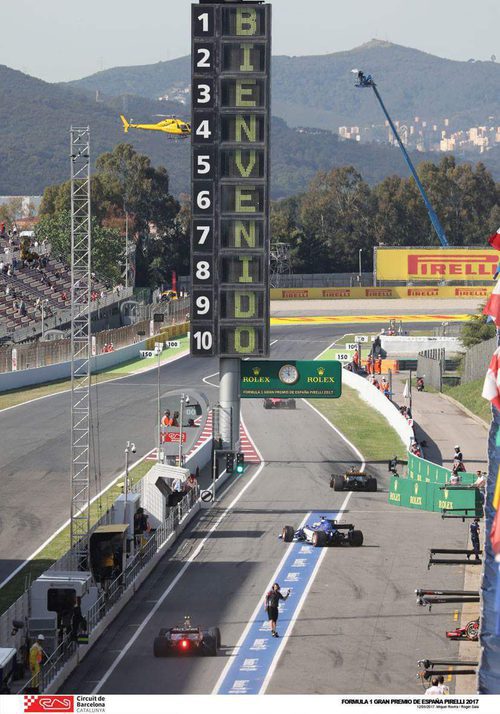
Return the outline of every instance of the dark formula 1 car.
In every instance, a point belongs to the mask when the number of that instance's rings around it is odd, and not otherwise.
[[[353,467],[351,469],[343,474],[338,475],[332,474],[330,480],[330,488],[332,488],[336,491],[342,491],[346,490],[353,491],[377,491],[377,479]]]
[[[199,656],[216,656],[221,643],[221,638],[219,628],[215,627],[204,632],[200,627],[195,627],[191,625],[190,617],[186,617],[182,625],[170,628],[161,628],[158,635],[154,640],[154,645],[153,649],[155,657],[180,656],[198,655]]]
[[[346,545],[357,547],[363,545],[363,533],[359,530],[355,530],[354,525],[350,524],[340,523],[334,520],[321,517],[320,521],[311,524],[307,524],[297,530],[288,525],[284,526],[280,537],[286,542],[299,541],[304,541],[310,543],[315,547],[331,546],[336,547]]]
[[[479,618],[469,622],[466,626],[450,631],[446,631],[446,637],[452,640],[466,640],[477,641],[479,636]]]
[[[288,399],[278,398],[266,398],[263,403],[264,409],[296,409],[296,401],[292,398]]]

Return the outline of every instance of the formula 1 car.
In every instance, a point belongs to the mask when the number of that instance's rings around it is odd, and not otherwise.
[[[321,517],[320,521],[306,525],[296,530],[291,526],[287,525],[283,527],[280,537],[286,542],[299,541],[304,541],[310,543],[315,547],[320,547],[329,546],[336,547],[347,545],[355,547],[360,547],[363,543],[363,534],[361,530],[356,530],[353,524],[340,523],[334,520]]]
[[[367,474],[356,469],[356,467],[352,467],[350,470],[340,475],[332,474],[330,480],[330,487],[337,491],[349,490],[350,491],[368,491],[373,492],[377,491],[377,479]]]
[[[446,631],[446,637],[452,640],[464,640],[477,641],[479,636],[479,618],[469,622],[466,626],[450,631]]]
[[[263,405],[265,409],[296,409],[296,401],[292,398],[288,399],[278,398],[267,398],[263,400]]]
[[[221,644],[221,637],[219,628],[216,627],[209,629],[205,632],[199,627],[192,626],[191,621],[189,617],[185,617],[182,625],[177,626],[170,628],[161,628],[158,635],[154,640],[153,651],[155,657],[180,656],[216,656]]]

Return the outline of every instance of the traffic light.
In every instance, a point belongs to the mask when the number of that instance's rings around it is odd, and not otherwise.
[[[230,452],[226,454],[226,471],[229,475],[229,473],[233,473],[234,469],[234,453]]]
[[[244,454],[241,452],[239,452],[236,457],[236,472],[239,474],[243,473],[245,464],[244,463]]]

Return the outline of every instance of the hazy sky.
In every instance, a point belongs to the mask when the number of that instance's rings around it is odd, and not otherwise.
[[[147,64],[188,54],[190,46],[190,2],[186,0],[83,0],[79,3],[74,0],[0,0],[0,12],[2,32],[0,43],[0,62],[48,81],[71,80],[114,66]],[[420,49],[440,56],[459,60],[488,59],[494,54],[500,59],[500,0],[330,0],[273,0],[273,53],[291,55],[320,54],[351,49],[374,37]]]

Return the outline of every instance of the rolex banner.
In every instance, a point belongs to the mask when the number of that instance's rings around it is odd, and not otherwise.
[[[303,398],[337,398],[341,396],[342,366],[340,362],[331,360],[298,361],[294,360],[285,361],[279,360],[250,360],[241,362],[240,396],[249,398],[256,397],[269,399],[278,398],[294,399]]]

